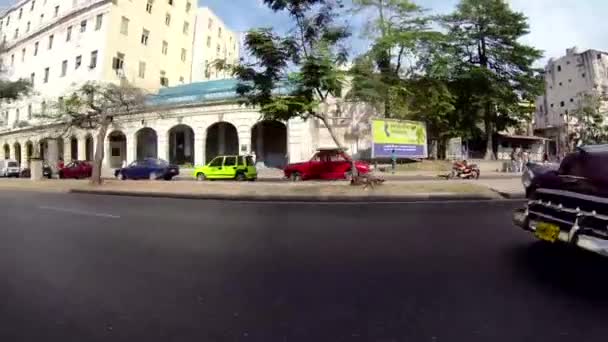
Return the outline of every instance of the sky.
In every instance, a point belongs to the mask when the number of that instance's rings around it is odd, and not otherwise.
[[[581,50],[593,48],[600,50],[608,51],[608,20],[602,18],[602,14],[608,13],[608,1],[604,0],[508,0],[514,10],[523,12],[528,16],[532,32],[523,41],[544,51],[545,57],[540,63],[544,63],[549,57],[559,57],[565,54],[566,49],[576,45]],[[243,32],[250,28],[272,26],[278,29],[285,29],[289,27],[289,21],[283,16],[279,16],[273,13],[262,4],[262,0],[199,0],[199,5],[209,7],[224,20],[231,29]],[[435,13],[447,13],[453,9],[458,0],[414,0],[417,4]],[[0,7],[5,7],[16,2],[14,0],[0,0]],[[361,42],[354,40],[355,50],[362,49]]]
[[[608,51],[608,20],[602,18],[602,14],[608,13],[608,1],[604,0],[507,0],[513,9],[525,13],[529,20],[531,33],[522,40],[544,51],[545,57],[539,63],[544,64],[548,58],[563,56],[567,48],[577,46],[580,50],[593,49]],[[222,18],[228,26],[237,31],[245,31],[250,27],[271,26],[281,29],[290,24],[285,18],[279,17],[263,6],[260,0],[200,0],[199,5],[209,7]],[[416,3],[434,13],[447,13],[453,10],[459,0],[417,0]]]

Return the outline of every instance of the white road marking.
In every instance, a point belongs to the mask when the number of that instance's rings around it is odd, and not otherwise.
[[[65,208],[55,207],[43,206],[39,206],[38,209],[45,210],[61,212],[75,214],[75,215],[90,216],[98,217],[115,219],[119,219],[121,217],[119,216],[110,214],[102,213],[98,213],[78,210]]]

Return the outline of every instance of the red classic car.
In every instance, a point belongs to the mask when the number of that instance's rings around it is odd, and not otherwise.
[[[308,162],[296,163],[287,165],[284,169],[284,173],[285,177],[294,181],[313,179],[334,180],[349,179],[352,161],[352,158],[341,149],[319,149]],[[359,174],[365,174],[371,171],[370,165],[364,162],[358,161],[354,161]]]
[[[78,179],[91,177],[92,171],[92,165],[85,161],[72,161],[66,165],[58,171],[59,178],[65,179],[66,178],[73,178]]]

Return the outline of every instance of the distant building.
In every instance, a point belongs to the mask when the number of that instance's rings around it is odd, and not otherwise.
[[[608,91],[608,53],[596,50],[588,50],[579,53],[575,47],[566,50],[566,55],[557,59],[550,59],[545,67],[544,75],[545,85],[545,94],[537,98],[536,105],[534,130],[536,134],[550,139],[548,149],[549,154],[558,155],[566,151],[577,122],[572,117],[572,113],[578,109],[580,99],[582,94],[591,94],[606,95]]]
[[[224,60],[229,64],[236,64],[239,60],[239,51],[240,43],[238,34],[230,30],[219,17],[214,14],[208,7],[202,7],[197,10],[197,15],[194,40],[193,60],[192,71],[192,82],[197,82],[210,80],[223,79],[231,77],[230,71],[224,70],[218,70],[214,65],[215,60]]]
[[[18,0],[11,6],[0,12],[0,42],[5,46],[0,55],[1,76],[12,80],[27,79],[33,84],[33,94],[18,101],[0,103],[0,138],[3,142],[4,155],[0,157],[16,159],[24,164],[31,158],[34,145],[40,144],[40,150],[44,157],[52,161],[58,158],[88,160],[93,158],[95,131],[80,130],[60,139],[49,139],[46,123],[38,114],[57,109],[53,106],[71,91],[87,81],[118,83],[126,81],[151,93],[188,84],[195,81],[225,78],[229,74],[207,68],[215,59],[225,59],[232,64],[239,59],[239,42],[237,36],[224,25],[222,21],[207,8],[197,8],[197,0],[119,0]],[[193,132],[182,125],[177,125],[170,136],[166,131],[159,132],[159,146],[171,138],[171,156],[161,150],[158,155],[171,160],[194,163],[194,149],[184,142],[193,139]],[[108,138],[107,165],[119,165],[125,159],[132,160],[148,151],[130,151],[132,136],[127,137],[112,131]],[[154,141],[153,129],[145,126],[146,138],[139,141]],[[183,114],[185,121],[193,117],[196,113]],[[148,149],[156,151],[157,146],[150,143]],[[259,118],[259,113],[251,114],[254,121]]]

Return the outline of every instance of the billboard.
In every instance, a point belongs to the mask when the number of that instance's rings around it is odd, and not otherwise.
[[[462,138],[460,137],[456,137],[458,138],[450,138],[447,144],[446,154],[448,159],[450,159],[455,160],[453,159],[459,160],[463,159]]]
[[[372,158],[390,158],[393,150],[398,158],[428,158],[427,141],[427,133],[425,124],[421,122],[383,119],[374,119],[372,122]]]

